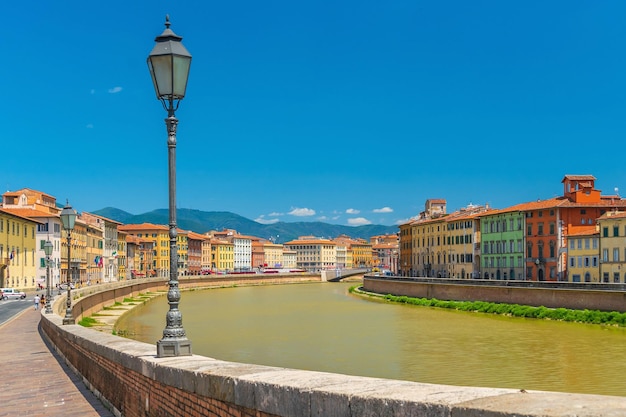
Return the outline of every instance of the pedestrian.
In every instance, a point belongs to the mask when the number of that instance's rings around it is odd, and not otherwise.
[[[40,301],[40,299],[39,295],[36,295],[34,299],[34,302],[35,310],[38,310]]]
[[[42,295],[40,301],[41,306],[42,310],[46,307],[46,300],[45,295]]]

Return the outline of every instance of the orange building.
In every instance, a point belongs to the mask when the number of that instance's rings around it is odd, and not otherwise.
[[[564,185],[564,192],[563,196],[541,201],[525,203],[513,207],[525,213],[526,276],[527,279],[542,281],[567,281],[567,236],[595,230],[596,220],[606,212],[615,208],[626,207],[626,201],[617,196],[602,196],[600,190],[595,189],[595,177],[588,175],[566,175],[562,181]]]

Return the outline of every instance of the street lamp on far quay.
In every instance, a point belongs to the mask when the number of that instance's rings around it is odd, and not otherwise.
[[[178,307],[180,300],[180,294],[178,278],[178,263],[176,217],[176,132],[178,121],[174,114],[185,95],[191,60],[191,56],[182,43],[182,38],[174,33],[170,28],[169,16],[166,16],[165,30],[155,39],[156,43],[147,60],[157,97],[162,103],[169,116],[165,120],[168,133],[168,167],[169,205],[170,271],[168,297],[169,310],[166,316],[166,327],[163,331],[163,338],[157,342],[157,357],[187,356],[191,355],[191,344],[182,325],[182,315]]]
[[[53,244],[47,239],[43,246],[44,251],[46,258],[46,288],[47,286],[46,295],[46,306],[45,313],[48,314],[52,313],[51,302],[52,297],[51,294],[50,268],[50,257],[52,253],[53,249]]]
[[[67,233],[67,297],[66,314],[63,320],[63,324],[75,324],[75,320],[72,315],[71,283],[71,233],[74,229],[77,212],[66,201],[66,205],[62,210],[60,216],[63,227]]]

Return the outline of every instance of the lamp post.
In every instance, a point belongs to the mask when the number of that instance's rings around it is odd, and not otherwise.
[[[67,233],[67,295],[66,314],[63,320],[63,324],[75,324],[75,320],[72,316],[71,284],[71,233],[74,228],[77,212],[70,206],[68,200],[65,207],[62,210],[60,215],[62,224]]]
[[[157,342],[157,357],[187,356],[191,355],[191,344],[182,325],[182,315],[178,307],[180,300],[180,295],[178,279],[178,266],[176,214],[176,132],[178,121],[174,114],[185,95],[191,60],[191,56],[182,43],[182,38],[174,33],[170,28],[169,16],[166,16],[165,29],[155,40],[156,44],[148,57],[147,61],[157,97],[162,103],[169,116],[165,120],[168,133],[168,160],[169,210],[170,265],[168,298],[169,310],[166,316],[166,326],[163,332],[163,338]]]
[[[46,258],[46,284],[47,288],[46,293],[46,308],[45,313],[48,314],[52,313],[51,304],[51,300],[52,296],[51,293],[50,270],[50,256],[53,250],[53,245],[48,239],[44,244],[43,248]]]

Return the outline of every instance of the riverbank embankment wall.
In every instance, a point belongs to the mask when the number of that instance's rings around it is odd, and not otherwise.
[[[564,308],[580,310],[588,309],[592,310],[626,312],[626,290],[620,285],[606,285],[536,282],[531,282],[480,280],[460,280],[428,278],[409,278],[365,276],[363,280],[363,290],[371,292],[419,298],[460,301],[479,301],[536,306],[542,306],[550,308]]]
[[[156,344],[138,342],[76,325],[62,325],[63,296],[55,300],[55,314],[42,314],[41,329],[56,350],[67,363],[116,415],[130,417],[182,415],[186,416],[255,417],[283,416],[304,417],[406,416],[419,417],[532,417],[537,416],[550,417],[575,415],[579,417],[606,416],[621,416],[626,408],[626,398],[505,389],[447,386],[315,372],[229,362],[197,355],[166,358],[156,358]],[[144,291],[167,290],[167,282],[151,280],[144,282],[117,283],[77,290],[81,298],[74,301],[75,312],[85,315],[101,306],[113,304],[116,298],[137,295]],[[181,279],[181,288],[261,284],[263,282],[235,277],[218,284]],[[272,277],[271,283],[288,283],[286,278]],[[184,311],[184,291],[180,308]]]

